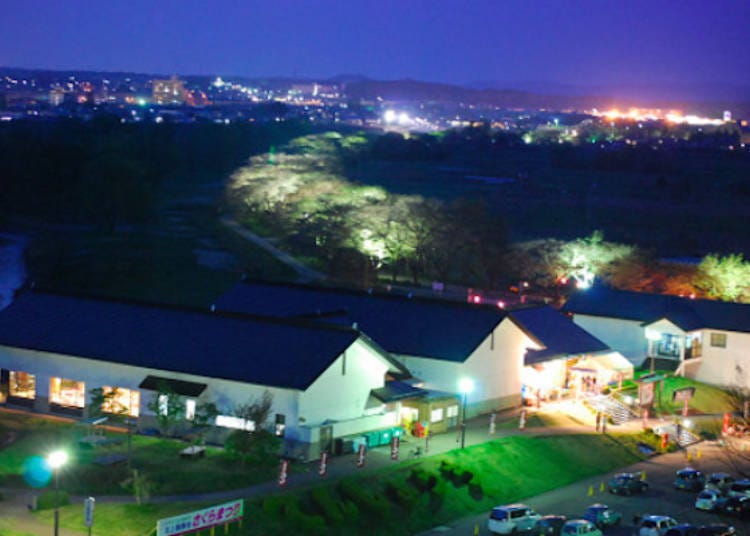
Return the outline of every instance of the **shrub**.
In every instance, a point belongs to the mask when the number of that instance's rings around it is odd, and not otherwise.
[[[387,499],[382,494],[374,493],[363,487],[361,481],[355,478],[345,478],[339,481],[338,486],[339,493],[345,498],[349,500],[360,510],[375,518],[384,518],[389,515],[391,506]]]
[[[431,491],[437,483],[437,476],[421,468],[415,468],[409,473],[408,481],[418,490],[423,493]]]
[[[339,504],[332,498],[328,487],[316,487],[311,490],[310,494],[310,498],[315,508],[326,520],[330,525],[339,526],[343,523],[344,517],[341,511]]]
[[[38,496],[37,501],[37,509],[40,510],[55,509],[55,491],[45,491]],[[60,506],[70,505],[70,501],[68,493],[65,491],[60,491],[57,504]]]
[[[408,487],[404,486],[403,482],[396,479],[392,479],[386,483],[386,494],[391,501],[396,503],[400,507],[407,509],[411,508],[418,500],[419,496],[415,489],[410,486]]]

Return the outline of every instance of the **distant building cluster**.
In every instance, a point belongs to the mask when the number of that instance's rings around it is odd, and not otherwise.
[[[277,122],[295,119],[326,126],[345,125],[404,133],[480,127],[514,134],[526,144],[560,143],[634,146],[644,142],[656,148],[688,144],[746,151],[750,130],[746,119],[737,119],[731,110],[724,110],[721,117],[707,117],[675,110],[628,108],[624,112],[612,107],[604,111],[581,104],[580,109],[561,104],[539,107],[526,95],[514,99],[501,95],[504,103],[470,102],[458,95],[431,93],[423,88],[420,93],[406,83],[401,88],[378,83],[317,81],[288,79],[254,80],[224,77],[157,77],[135,74],[60,72],[0,69],[0,121],[27,120],[54,120],[65,118],[88,120],[99,114],[119,116],[121,122],[189,123],[206,122],[229,124],[240,122]]]

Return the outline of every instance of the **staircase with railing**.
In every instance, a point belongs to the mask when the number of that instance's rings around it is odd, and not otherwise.
[[[596,395],[587,399],[586,402],[593,410],[593,411],[608,415],[614,424],[620,424],[638,418],[632,409],[618,399],[611,395]]]

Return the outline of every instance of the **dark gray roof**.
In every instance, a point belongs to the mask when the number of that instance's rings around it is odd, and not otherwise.
[[[750,305],[710,300],[683,298],[674,296],[615,290],[605,287],[597,286],[588,290],[574,294],[563,307],[564,311],[577,314],[634,320],[647,324],[666,318],[685,331],[701,329],[711,329],[742,332],[750,332]]]
[[[217,300],[215,305],[219,310],[266,315],[284,318],[315,318],[323,322],[340,322],[344,319],[357,323],[358,327],[390,352],[398,354],[427,357],[456,362],[464,361],[504,318],[505,313],[495,308],[439,300],[411,298],[400,296],[302,285],[261,282],[241,282]]]
[[[379,400],[384,403],[393,402],[406,399],[426,397],[428,392],[422,388],[416,387],[408,383],[399,381],[388,381],[384,387],[372,390],[372,394]]]
[[[56,353],[118,363],[283,388],[306,390],[360,335],[356,330],[343,327],[200,311],[32,292],[25,292],[0,313],[0,344],[8,346]]]
[[[550,307],[545,306],[511,311],[510,318],[528,334],[544,347],[539,350],[528,350],[525,357],[525,364],[531,364],[574,355],[589,354],[611,351],[608,346],[563,315]]]

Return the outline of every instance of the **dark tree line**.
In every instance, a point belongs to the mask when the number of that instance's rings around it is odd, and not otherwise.
[[[251,154],[267,151],[270,145],[284,142],[306,131],[307,127],[296,123],[278,123],[263,125],[237,124],[230,125],[204,124],[123,124],[114,116],[100,115],[89,121],[70,120],[53,122],[25,121],[11,122],[0,126],[0,161],[4,162],[0,176],[0,215],[16,216],[54,223],[84,223],[112,229],[120,223],[145,222],[151,217],[162,186],[166,181],[219,179],[243,162]]]

